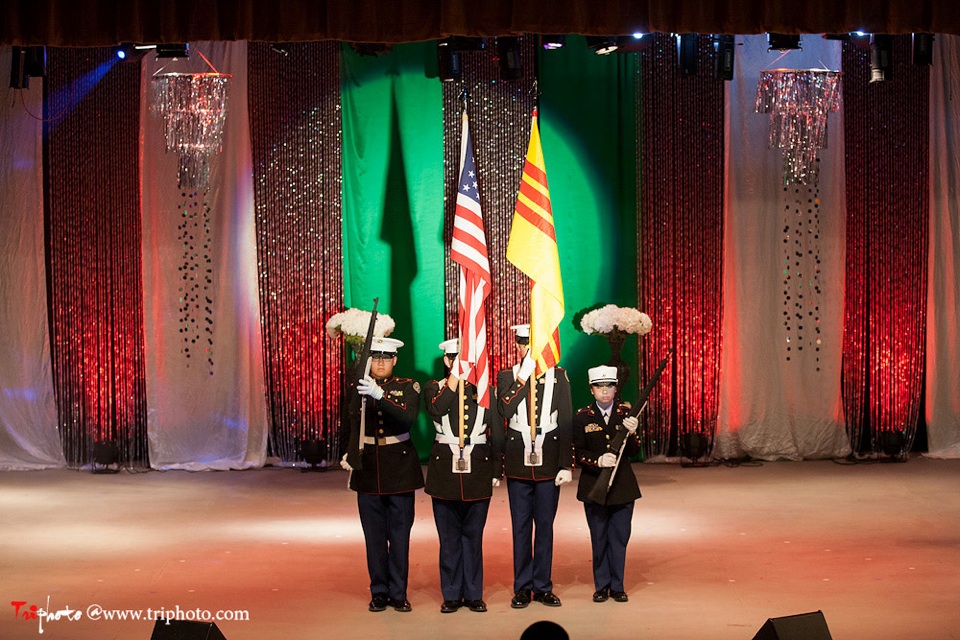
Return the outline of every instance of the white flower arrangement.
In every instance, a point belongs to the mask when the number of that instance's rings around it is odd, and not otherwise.
[[[342,335],[347,342],[353,346],[358,347],[363,344],[371,318],[371,312],[354,308],[350,308],[342,312],[336,314],[329,319],[326,324],[327,335],[332,338]],[[374,328],[374,336],[387,337],[395,328],[395,321],[388,314],[378,313]]]
[[[634,333],[642,336],[648,333],[652,328],[652,321],[648,315],[633,308],[624,308],[609,304],[584,314],[581,320],[581,329],[587,334],[609,334],[617,330],[630,334]]]

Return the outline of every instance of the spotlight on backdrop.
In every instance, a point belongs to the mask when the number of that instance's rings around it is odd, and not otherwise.
[[[544,50],[555,50],[563,48],[566,42],[565,35],[559,34],[545,34],[540,36],[541,40],[541,45]]]
[[[156,46],[157,58],[182,58],[189,57],[189,43],[183,43],[181,44],[160,44]]]
[[[890,80],[892,76],[892,51],[893,39],[891,35],[887,34],[873,34],[870,43],[870,83]]]
[[[768,33],[768,51],[777,50],[781,51],[794,50],[802,50],[800,34],[792,34]]]
[[[706,435],[700,432],[689,432],[681,435],[679,443],[681,458],[681,466],[688,467],[697,467],[708,466],[708,461],[705,459],[709,452],[709,440]],[[690,462],[684,462],[685,459]]]
[[[94,443],[93,451],[93,463],[92,472],[95,474],[105,474],[118,473],[120,469],[119,464],[119,449],[115,441],[101,441]]]
[[[588,47],[592,49],[596,55],[608,55],[616,51],[619,46],[617,38],[613,36],[586,36],[586,42]]]
[[[735,48],[735,39],[733,35],[723,35],[713,35],[714,59],[714,79],[724,81],[732,81],[734,72]]]
[[[913,64],[918,65],[932,65],[933,59],[933,48],[934,38],[933,34],[925,33],[914,33],[912,37],[913,51]]]
[[[503,80],[515,80],[520,78],[522,74],[520,63],[519,43],[517,37],[496,37],[496,56],[499,64],[500,78]]]
[[[301,468],[301,472],[316,471],[322,472],[326,470],[325,464],[327,451],[326,440],[306,439],[301,440],[298,446],[300,457],[311,466]]]
[[[156,622],[150,640],[227,640],[214,622],[199,622],[159,618]]]
[[[150,51],[156,49],[156,45],[139,45],[132,43],[123,43],[114,48],[114,53],[119,60],[127,62],[139,62]]]
[[[882,431],[878,435],[880,449],[885,457],[880,459],[883,461],[892,462],[906,462],[908,458],[907,445],[907,439],[905,435],[902,431]]]
[[[689,76],[696,75],[698,70],[699,46],[699,34],[695,33],[686,33],[677,35],[678,59],[678,63],[682,76]]]
[[[833,640],[822,612],[819,611],[776,618],[769,618],[754,636],[753,640]]]

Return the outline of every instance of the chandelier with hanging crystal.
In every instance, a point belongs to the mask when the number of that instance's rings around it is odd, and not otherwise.
[[[841,107],[842,97],[841,72],[822,69],[775,69],[761,72],[757,92],[755,109],[757,113],[770,113],[770,125],[769,146],[783,149],[783,184],[815,184],[819,177],[817,158],[819,150],[827,147],[827,118],[829,113],[837,111]]]
[[[220,151],[227,104],[227,90],[231,75],[214,72],[198,73],[163,73],[152,77],[153,111],[163,118],[166,151],[178,153],[179,158],[178,183],[181,189],[200,189],[208,186],[210,155]]]

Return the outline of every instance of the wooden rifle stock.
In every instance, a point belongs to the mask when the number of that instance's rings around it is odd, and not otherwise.
[[[598,504],[605,505],[614,476],[619,466],[629,432],[625,428],[621,428],[608,445],[607,452],[617,452],[617,461],[614,466],[601,468],[599,475],[587,497],[590,501]],[[638,417],[648,403],[648,399],[659,380],[675,348],[672,347],[658,366],[647,385],[641,390],[635,405],[627,414],[632,417]]]

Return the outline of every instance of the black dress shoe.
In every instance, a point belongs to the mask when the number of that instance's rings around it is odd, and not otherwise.
[[[511,600],[511,608],[525,608],[531,603],[531,591],[527,589],[522,589],[517,592]]]
[[[628,596],[626,592],[622,591],[611,591],[610,595],[614,601],[619,602],[628,602]]]
[[[374,595],[368,607],[369,611],[374,612],[379,612],[384,611],[387,607],[389,603],[389,597],[382,595]]]
[[[607,601],[610,595],[609,588],[602,588],[602,589],[595,591],[593,595],[593,601],[598,603]]]
[[[477,612],[487,612],[487,607],[484,601],[480,599],[476,600],[473,600],[466,603],[470,611]]]
[[[441,613],[451,613],[457,611],[462,605],[461,601],[447,600],[442,603],[440,609]]]
[[[391,601],[391,605],[396,611],[401,612],[408,612],[412,611],[412,607],[409,601],[405,599],[401,600],[393,599]]]
[[[551,591],[541,593],[535,593],[532,599],[547,606],[553,607],[557,607],[561,606],[561,600]]]

